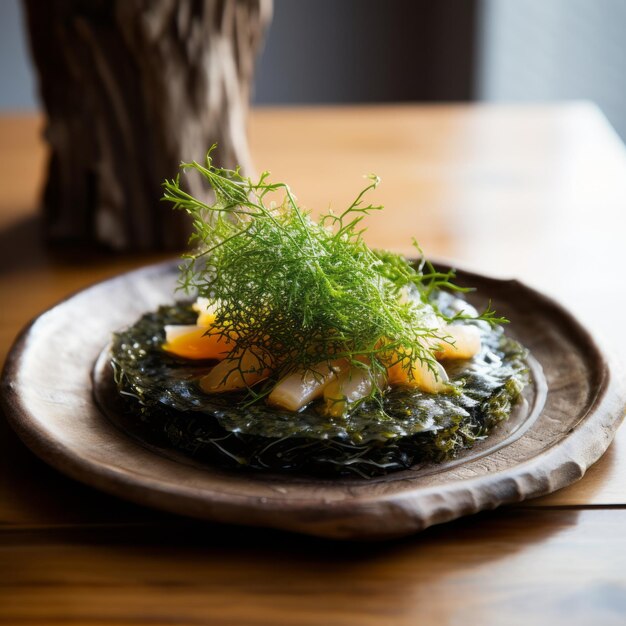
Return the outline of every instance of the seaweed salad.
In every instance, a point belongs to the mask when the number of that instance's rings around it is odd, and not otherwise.
[[[468,288],[456,285],[454,271],[434,268],[414,241],[417,260],[410,261],[395,253],[371,249],[364,241],[362,219],[380,207],[365,203],[365,195],[380,183],[373,174],[351,205],[338,214],[329,211],[316,220],[302,208],[286,183],[271,182],[268,171],[254,181],[237,171],[214,166],[210,150],[204,165],[194,162],[180,166],[201,175],[213,192],[213,203],[203,202],[184,191],[178,178],[164,182],[164,199],[190,215],[193,221],[192,248],[180,268],[180,288],[187,297],[148,313],[130,327],[115,334],[110,352],[115,381],[127,415],[165,445],[219,467],[325,475],[354,475],[366,478],[455,457],[508,418],[528,378],[525,349],[502,331],[504,321],[489,306],[479,314],[463,297]]]

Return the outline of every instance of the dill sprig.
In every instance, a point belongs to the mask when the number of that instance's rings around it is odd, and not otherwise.
[[[269,181],[269,172],[263,172],[256,182],[236,171],[214,166],[211,155],[214,145],[204,163],[182,163],[181,170],[196,170],[213,190],[215,199],[212,205],[199,201],[181,188],[179,177],[164,182],[164,199],[188,213],[193,221],[192,252],[183,256],[187,261],[181,268],[180,288],[216,301],[216,325],[210,332],[237,339],[228,357],[240,363],[245,352],[255,354],[260,368],[272,370],[271,381],[254,394],[255,399],[263,395],[277,379],[295,370],[314,371],[318,363],[346,357],[356,366],[384,372],[392,357],[409,370],[416,360],[436,371],[430,341],[446,342],[445,332],[440,329],[430,296],[438,289],[465,291],[453,283],[454,272],[439,272],[427,261],[416,244],[421,260],[413,265],[398,254],[370,249],[364,242],[362,221],[368,214],[383,207],[365,203],[364,196],[380,184],[377,175],[368,176],[368,182],[349,207],[337,215],[330,211],[316,221],[301,207],[286,183]],[[489,309],[477,318],[493,324],[503,322]],[[462,313],[452,319],[466,319]]]

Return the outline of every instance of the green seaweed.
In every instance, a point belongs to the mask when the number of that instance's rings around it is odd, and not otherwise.
[[[353,475],[371,477],[407,468],[423,462],[438,462],[452,458],[487,435],[501,422],[507,419],[528,378],[525,348],[504,334],[502,328],[479,321],[473,322],[481,329],[483,348],[472,360],[447,363],[447,371],[457,388],[456,393],[431,395],[409,387],[397,387],[358,405],[354,411],[341,418],[330,419],[315,401],[297,413],[278,410],[260,402],[249,404],[246,391],[222,394],[206,394],[198,387],[198,379],[211,369],[213,362],[190,362],[162,351],[165,324],[193,324],[196,316],[188,302],[180,302],[146,314],[135,324],[115,335],[111,355],[117,387],[123,398],[129,423],[159,445],[172,447],[191,456],[223,467],[296,472],[321,475]],[[453,297],[441,292],[435,296],[440,309],[453,308]]]

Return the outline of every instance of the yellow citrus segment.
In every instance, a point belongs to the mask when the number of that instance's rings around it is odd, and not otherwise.
[[[207,334],[207,327],[202,327],[195,325],[170,325],[165,327],[166,341],[162,348],[170,353],[183,358],[192,359],[214,359],[223,360],[232,349],[233,343],[220,335],[212,334]]]
[[[397,362],[387,369],[388,379],[388,383],[393,386],[398,384],[412,386],[429,393],[438,393],[443,392],[449,389],[448,378],[446,371],[437,361],[431,361],[432,370],[427,364],[416,361],[409,368],[401,362]]]
[[[196,324],[203,327],[210,327],[214,325],[216,317],[215,308],[215,304],[206,298],[199,297],[192,306],[192,309],[198,313],[198,316]]]
[[[440,341],[436,346],[435,356],[438,360],[453,359],[469,359],[476,355],[481,349],[481,338],[479,329],[475,326],[465,325],[450,325],[445,327],[441,333],[445,340]]]
[[[410,359],[411,351],[404,349],[391,357],[387,356],[388,365],[387,370],[388,384],[392,386],[397,385],[405,385],[417,388],[428,393],[440,393],[449,389],[449,378],[443,366],[434,359],[429,363]]]

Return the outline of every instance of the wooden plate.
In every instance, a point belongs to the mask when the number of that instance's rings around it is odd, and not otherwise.
[[[532,383],[511,422],[480,445],[453,462],[414,469],[372,480],[352,479],[327,480],[289,476],[229,472],[202,465],[167,450],[151,448],[133,440],[102,414],[92,395],[92,369],[113,331],[135,321],[142,314],[172,300],[177,272],[175,263],[166,263],[128,273],[86,289],[42,314],[19,336],[6,363],[2,381],[2,398],[7,417],[27,445],[46,462],[80,481],[129,500],[186,515],[223,522],[273,527],[328,537],[381,539],[413,533],[426,527],[485,509],[549,493],[579,479],[607,448],[623,416],[626,395],[589,333],[555,302],[516,281],[503,281],[459,271],[459,281],[479,289],[470,298],[479,308],[489,298],[498,312],[512,320],[507,330],[531,350]],[[101,359],[95,375],[106,378],[106,359]]]

